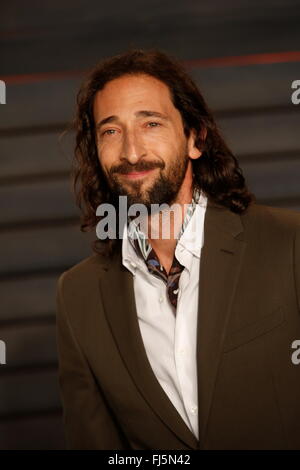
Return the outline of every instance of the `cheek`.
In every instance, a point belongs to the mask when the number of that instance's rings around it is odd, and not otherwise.
[[[174,155],[178,152],[176,139],[169,137],[165,135],[159,135],[155,136],[151,135],[153,136],[147,138],[145,142],[145,146],[149,153],[161,156],[163,159],[168,160],[174,158]]]
[[[144,136],[144,142],[148,144],[157,144],[166,146],[170,146],[172,142],[173,140],[174,142],[174,137],[169,135],[169,133],[160,131],[162,132],[155,132],[149,133]]]
[[[100,163],[100,164],[104,169],[108,169],[114,164],[117,159],[116,154],[117,156],[117,152],[113,145],[107,145],[101,144],[103,145],[98,145],[97,148],[98,159]]]

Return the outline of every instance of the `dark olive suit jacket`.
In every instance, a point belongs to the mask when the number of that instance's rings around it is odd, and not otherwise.
[[[139,328],[133,289],[133,276],[122,264],[121,249],[110,262],[96,253],[64,272],[59,278],[57,290],[57,341],[59,360],[59,382],[63,407],[67,449],[300,449],[300,366],[292,363],[292,342],[300,339],[300,216],[298,212],[256,204],[251,205],[245,213],[240,215],[214,203],[208,198],[204,227],[204,244],[201,254],[197,333],[197,367],[199,418],[199,441],[192,433],[182,419],[157,380],[148,360]]]

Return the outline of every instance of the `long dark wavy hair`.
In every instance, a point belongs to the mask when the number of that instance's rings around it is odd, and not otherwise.
[[[227,146],[218,129],[212,114],[199,90],[184,68],[182,64],[174,58],[157,49],[144,50],[140,49],[130,49],[129,51],[101,61],[88,75],[84,81],[77,95],[77,112],[73,123],[76,134],[75,156],[72,169],[72,183],[77,205],[81,211],[80,229],[84,232],[93,230],[102,217],[96,215],[96,208],[102,203],[112,201],[112,196],[99,162],[96,144],[95,125],[93,115],[93,105],[95,94],[104,87],[106,83],[121,76],[131,74],[147,74],[160,80],[168,86],[174,106],[178,109],[182,117],[185,134],[187,138],[193,128],[196,132],[197,138],[195,144],[197,148],[203,152],[201,157],[192,161],[194,177],[194,184],[198,186],[206,196],[211,198],[215,202],[237,213],[243,213],[250,204],[256,200],[255,195],[249,191],[245,184],[245,180],[236,158]],[[119,240],[111,239],[101,240],[97,239],[92,243],[92,247],[95,252],[110,256],[114,253]],[[206,129],[206,137],[204,141],[201,136]]]

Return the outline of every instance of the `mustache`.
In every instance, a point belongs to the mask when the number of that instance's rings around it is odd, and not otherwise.
[[[116,173],[125,174],[150,170],[157,168],[159,168],[163,169],[165,165],[164,164],[163,162],[150,162],[142,161],[135,165],[132,165],[127,162],[124,162],[124,164],[116,166],[110,169],[109,173],[112,174]]]

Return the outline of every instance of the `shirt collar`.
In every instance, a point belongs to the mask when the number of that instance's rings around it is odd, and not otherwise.
[[[184,248],[199,258],[204,241],[204,220],[207,203],[207,198],[202,191],[195,188],[193,194],[192,201],[187,209],[175,250]],[[134,245],[133,237],[136,236],[145,260],[152,247],[148,242],[143,232],[139,230],[136,224],[131,223],[135,221],[128,218],[127,224],[124,225],[122,245],[122,251],[123,265],[125,266],[134,274],[138,264],[143,264],[141,257],[138,256]]]
[[[150,243],[147,239],[143,231],[139,228],[134,219],[132,221],[128,216],[127,223],[127,231],[128,239],[135,250],[134,241],[136,239],[138,243],[142,257],[146,260],[152,248]],[[178,237],[177,244],[183,237],[184,232],[185,232],[194,213],[197,205],[203,198],[202,192],[195,186],[193,193],[192,201],[188,206]],[[187,239],[191,240],[190,239],[191,231],[191,227],[186,237],[181,242],[184,247],[185,243],[191,248],[191,242],[187,244]]]
[[[175,253],[176,255],[176,250],[182,247],[197,257],[200,258],[201,249],[204,243],[204,225],[205,213],[207,205],[207,197],[201,192],[199,195],[198,201],[186,225],[181,237],[180,237],[176,246]]]

